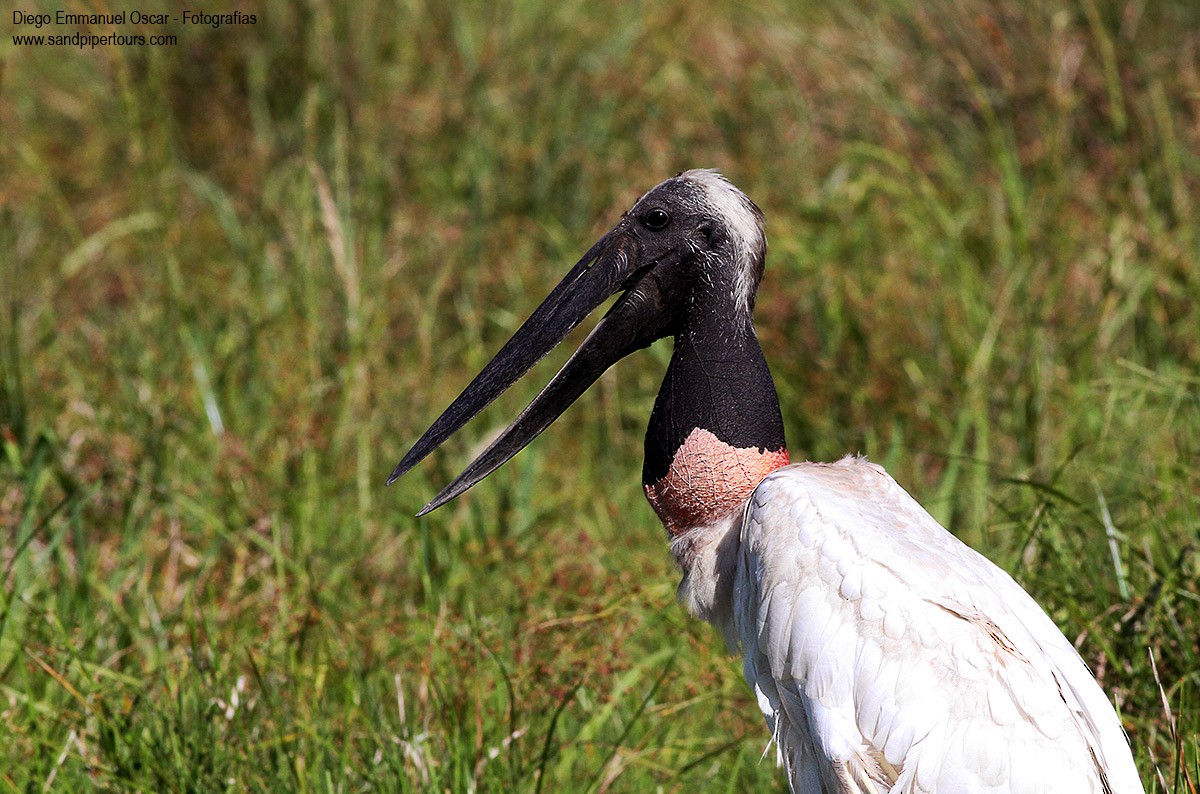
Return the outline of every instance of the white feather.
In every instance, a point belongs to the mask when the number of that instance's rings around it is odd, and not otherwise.
[[[744,671],[778,744],[777,752],[794,792],[1051,792],[1132,794],[1143,791],[1123,731],[1109,702],[1063,634],[1011,577],[948,533],[879,467],[857,457],[831,464],[798,464],[774,471],[759,486],[739,520],[720,531],[738,533],[738,543],[720,543],[730,562],[697,554],[704,566],[732,571],[734,604],[698,603],[745,655]],[[690,579],[706,575],[680,560]]]

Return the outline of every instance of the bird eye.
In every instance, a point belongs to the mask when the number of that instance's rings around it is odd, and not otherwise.
[[[647,228],[653,231],[657,231],[666,227],[671,219],[667,212],[661,209],[655,208],[644,214],[641,219],[642,224]]]

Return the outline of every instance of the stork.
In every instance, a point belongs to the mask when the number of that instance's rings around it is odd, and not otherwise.
[[[417,515],[423,515],[465,492],[528,445],[616,361],[666,336],[674,339],[673,353],[648,423],[643,472],[644,493],[663,524],[682,579],[677,595],[690,612],[716,626],[743,661],[743,672],[767,721],[781,766],[794,793],[1021,792],[1130,794],[1143,791],[1124,731],[1110,702],[1072,645],[1039,606],[1008,574],[948,532],[880,467],[857,455],[831,463],[789,463],[778,397],[751,318],[767,250],[761,211],[750,199],[714,170],[690,170],[650,189],[587,253],[398,464],[387,483],[404,474],[515,382],[609,296],[622,294],[570,359],[513,423]]]

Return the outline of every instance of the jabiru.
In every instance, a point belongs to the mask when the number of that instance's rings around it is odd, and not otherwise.
[[[1109,700],[1071,644],[1041,608],[1008,574],[948,532],[880,467],[857,455],[831,463],[790,463],[778,397],[751,318],[767,252],[761,211],[750,199],[714,170],[690,170],[648,191],[587,253],[397,465],[387,483],[404,474],[515,382],[609,296],[621,295],[572,357],[507,429],[419,512],[421,516],[462,494],[527,446],[616,361],[666,336],[674,339],[673,353],[649,420],[643,471],[644,492],[666,529],[672,555],[683,575],[677,595],[690,612],[720,628],[732,652],[742,654],[744,675],[762,710],[792,791],[867,794],[886,792],[1040,792],[1130,794],[1143,791],[1125,734]]]

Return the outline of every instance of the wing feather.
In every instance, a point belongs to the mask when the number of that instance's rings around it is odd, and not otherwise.
[[[1123,731],[1108,700],[1057,627],[1011,577],[947,532],[880,468],[856,457],[832,464],[800,464],[779,469],[764,480],[752,496],[741,524],[732,592],[736,595],[725,636],[737,638],[745,655],[744,672],[760,701],[794,791],[801,792],[1113,792],[1143,792]]]

